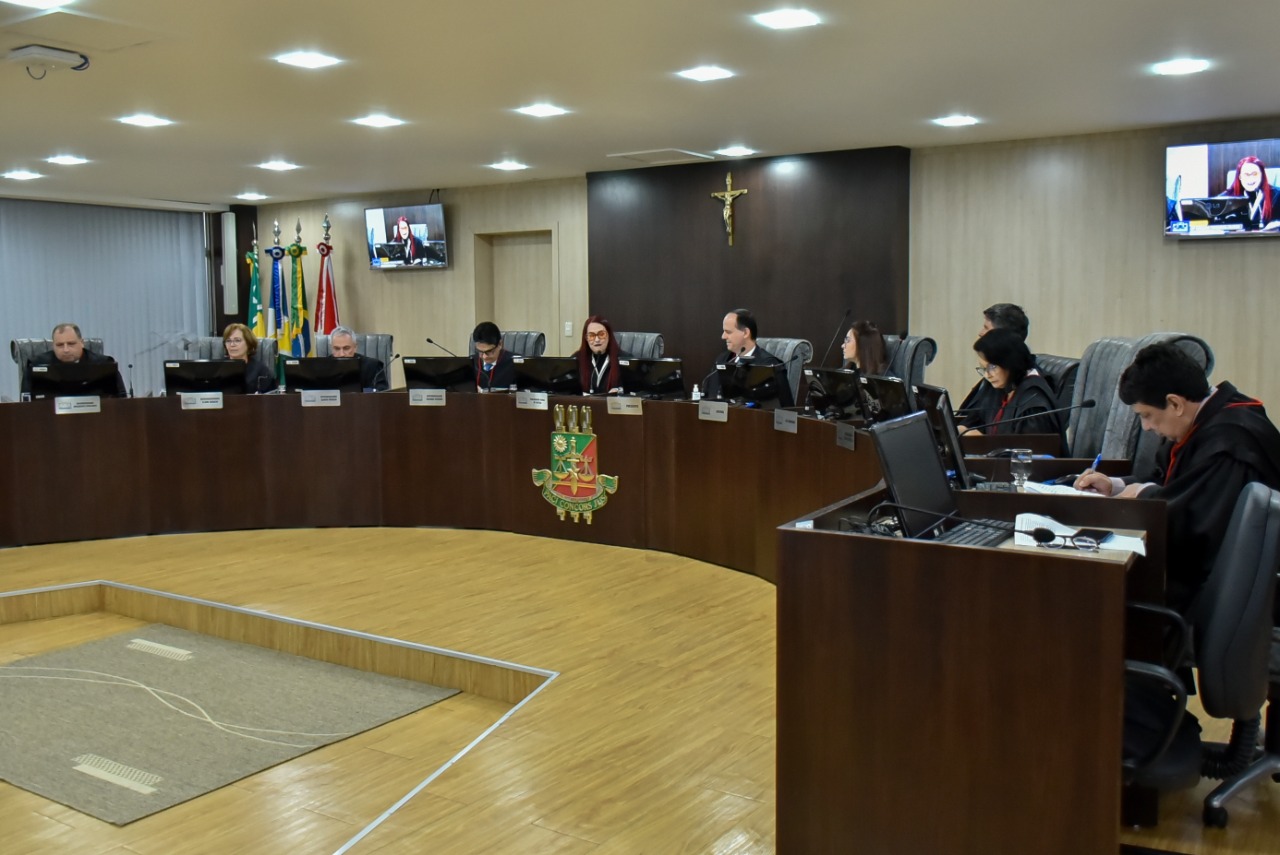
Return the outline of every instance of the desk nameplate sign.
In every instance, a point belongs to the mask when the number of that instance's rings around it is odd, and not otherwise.
[[[302,407],[341,407],[341,390],[302,390],[300,394]]]
[[[698,405],[699,409],[698,414],[699,420],[727,423],[728,417],[729,406],[727,402],[719,401],[711,401],[701,400]]]
[[[447,405],[447,389],[409,389],[409,406],[425,406],[442,407]]]
[[[549,411],[548,394],[544,392],[521,391],[516,392],[516,408],[524,410]]]
[[[181,410],[223,410],[223,392],[195,392],[193,393],[180,393]]]
[[[607,413],[610,415],[643,415],[643,400],[639,398],[625,397],[609,397],[607,400]]]
[[[798,434],[798,414],[793,411],[779,409],[774,411],[774,430],[780,432],[794,434]]]
[[[60,414],[101,413],[101,399],[97,396],[61,396],[54,399],[55,413]]]
[[[845,423],[841,423],[836,425],[836,445],[850,451],[855,451],[856,439],[856,429],[853,425]]]

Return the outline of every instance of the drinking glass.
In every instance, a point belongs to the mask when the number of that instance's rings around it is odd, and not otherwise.
[[[1028,449],[1012,449],[1010,457],[1010,470],[1015,486],[1021,490],[1030,474],[1032,458],[1032,451]]]

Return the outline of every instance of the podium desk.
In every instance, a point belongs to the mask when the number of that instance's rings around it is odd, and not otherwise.
[[[1138,577],[1163,576],[1162,553],[1152,559],[969,547],[788,526],[780,529],[778,574],[777,845],[780,852],[839,853],[851,850],[884,853],[948,852],[959,855],[1033,851],[1044,855],[1117,852],[1121,816],[1120,770],[1126,587],[1159,587],[1160,582]],[[1162,503],[973,492],[956,496],[962,515],[1010,519],[1019,511],[1051,514],[1064,522],[1147,530],[1151,544],[1163,543]],[[839,504],[818,515],[818,525],[837,519],[849,506]]]

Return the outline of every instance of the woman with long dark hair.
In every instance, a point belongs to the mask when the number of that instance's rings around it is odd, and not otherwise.
[[[1280,189],[1273,187],[1269,182],[1265,165],[1256,156],[1245,156],[1237,164],[1233,183],[1223,195],[1245,197],[1249,204],[1248,211],[1234,216],[1243,220],[1246,230],[1280,230]]]
[[[854,321],[844,340],[843,353],[846,368],[856,367],[864,374],[885,376],[889,368],[884,337],[875,322],[864,320]]]
[[[592,315],[584,322],[580,347],[574,355],[578,362],[580,380],[583,394],[606,394],[621,392],[620,371],[617,360],[630,356],[620,350],[610,321],[598,315]]]

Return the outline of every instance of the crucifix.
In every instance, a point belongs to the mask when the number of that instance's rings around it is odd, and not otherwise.
[[[711,196],[723,202],[723,218],[728,238],[728,243],[731,247],[734,243],[733,216],[733,202],[738,196],[748,193],[747,189],[733,190],[731,173],[726,173],[726,187],[725,191],[710,193]]]

